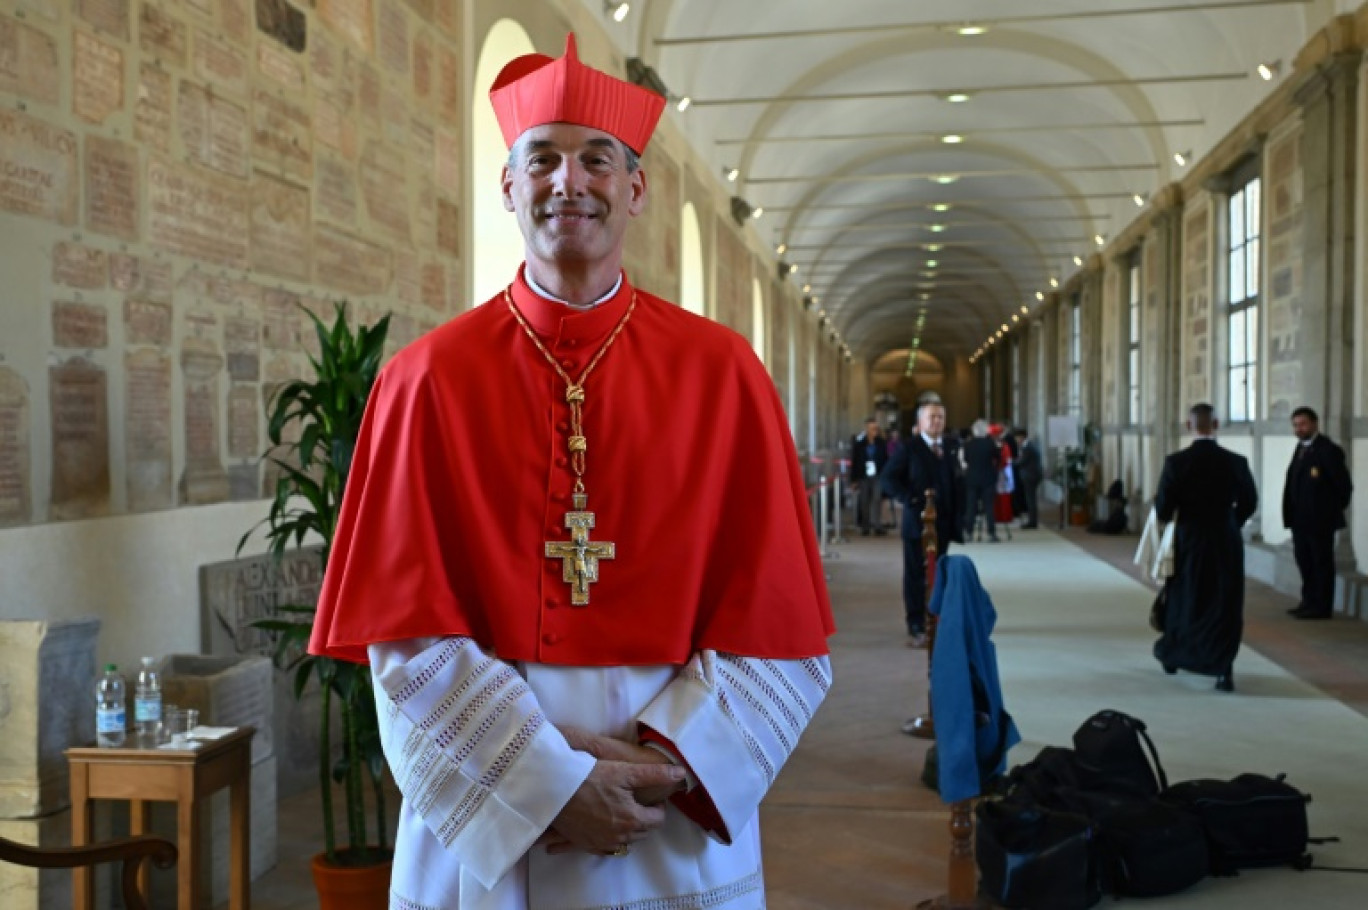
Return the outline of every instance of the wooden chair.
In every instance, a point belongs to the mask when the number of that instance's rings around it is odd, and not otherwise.
[[[116,861],[121,863],[122,896],[126,910],[147,910],[147,905],[138,888],[138,873],[144,861],[150,858],[157,867],[165,869],[174,866],[178,857],[177,847],[168,840],[149,835],[140,835],[79,847],[62,847],[40,848],[24,845],[0,837],[0,861],[31,868],[75,868]]]

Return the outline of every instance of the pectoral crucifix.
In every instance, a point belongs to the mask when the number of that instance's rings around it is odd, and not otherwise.
[[[545,541],[545,557],[563,559],[563,580],[571,585],[571,603],[575,606],[588,605],[590,599],[589,584],[599,581],[599,559],[615,559],[615,544],[611,542],[593,542],[589,540],[589,532],[595,525],[595,513],[586,510],[587,496],[583,493],[574,493],[573,497],[574,509],[566,514],[565,525],[571,532],[571,541]]]

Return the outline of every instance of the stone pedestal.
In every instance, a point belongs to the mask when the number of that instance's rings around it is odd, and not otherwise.
[[[100,620],[94,618],[68,621],[0,620],[0,819],[33,819],[69,806],[68,777],[63,749],[93,742],[95,735],[95,649]]]

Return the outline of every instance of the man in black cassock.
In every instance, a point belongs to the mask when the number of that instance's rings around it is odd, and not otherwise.
[[[1299,606],[1288,612],[1297,619],[1330,619],[1332,612],[1335,581],[1334,546],[1335,533],[1346,526],[1344,512],[1349,504],[1353,488],[1343,449],[1319,432],[1318,416],[1312,408],[1303,406],[1293,412],[1291,418],[1298,444],[1287,472],[1282,504],[1284,526],[1292,531],[1295,558],[1302,578],[1302,595]]]
[[[926,505],[928,489],[935,491],[936,523],[939,556],[947,553],[951,540],[961,542],[958,491],[959,460],[952,434],[944,434],[945,410],[940,399],[924,399],[918,406],[916,424],[905,443],[893,455],[880,477],[884,491],[904,504],[902,527],[904,566],[903,592],[909,647],[925,647],[926,574],[922,546],[922,513]]]
[[[1154,505],[1160,521],[1177,521],[1175,537],[1175,572],[1167,585],[1167,605],[1163,637],[1156,642],[1153,652],[1168,674],[1180,669],[1217,677],[1216,689],[1226,692],[1234,691],[1232,667],[1242,636],[1245,574],[1241,528],[1257,508],[1258,494],[1246,459],[1219,446],[1215,438],[1219,423],[1210,404],[1197,404],[1191,408],[1187,425],[1196,438],[1189,448],[1166,457]]]

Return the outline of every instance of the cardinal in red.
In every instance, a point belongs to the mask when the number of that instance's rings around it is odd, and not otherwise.
[[[561,59],[531,54],[508,63],[489,93],[510,153],[500,189],[525,238],[526,261],[505,291],[411,344],[384,367],[370,398],[324,583],[310,651],[372,666],[386,755],[403,796],[391,907],[516,909],[604,906],[756,907],[764,900],[756,809],[831,685],[826,639],[834,629],[796,453],[774,385],[744,337],[634,287],[621,267],[624,234],[647,203],[647,178],[639,162],[666,99],[579,62],[572,34]]]

